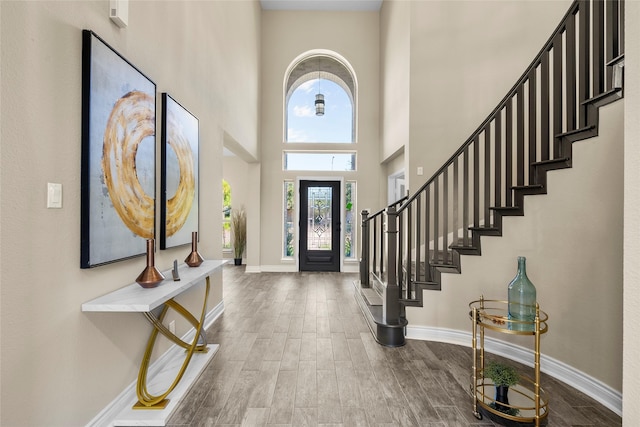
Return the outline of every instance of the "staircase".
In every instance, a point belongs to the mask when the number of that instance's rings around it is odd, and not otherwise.
[[[406,306],[423,306],[424,290],[441,290],[441,273],[460,273],[460,255],[481,255],[481,236],[502,236],[502,217],[524,215],[524,197],[547,193],[547,171],[572,167],[572,143],[598,135],[599,108],[622,98],[624,59],[624,2],[616,0],[581,0],[573,3],[561,22],[530,65],[493,111],[441,168],[412,195],[374,213],[362,211],[360,279],[356,285],[356,297],[376,340],[384,346],[402,346],[405,342]]]

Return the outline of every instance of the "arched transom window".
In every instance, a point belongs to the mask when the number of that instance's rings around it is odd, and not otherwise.
[[[356,79],[349,64],[337,54],[326,52],[313,52],[302,56],[292,63],[285,80],[285,122],[284,141],[289,145],[284,151],[284,170],[356,170],[356,152],[352,144],[356,142]],[[332,144],[329,149],[325,144]],[[293,146],[302,147],[297,150]]]
[[[286,142],[343,143],[355,143],[355,83],[353,75],[344,63],[334,56],[316,54],[305,57],[295,64],[289,73],[286,83]],[[316,103],[318,94],[322,96],[324,103],[324,111],[318,111]]]

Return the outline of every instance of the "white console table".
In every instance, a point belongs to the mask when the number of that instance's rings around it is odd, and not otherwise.
[[[179,385],[184,378],[190,383],[194,382],[218,349],[218,344],[207,344],[203,328],[210,285],[210,275],[223,266],[227,260],[205,260],[199,267],[190,267],[183,263],[178,268],[180,281],[174,281],[170,270],[163,272],[165,279],[154,288],[143,288],[135,282],[115,291],[82,304],[82,312],[142,312],[154,327],[149,338],[141,364],[137,381],[136,392],[138,402],[126,409],[120,420],[115,420],[111,425],[165,425],[167,419],[181,398],[189,389],[183,384]],[[181,367],[172,366],[173,373],[178,368],[178,375],[171,382],[171,377],[162,379],[154,378],[149,381],[149,388],[155,390],[160,387],[167,390],[154,396],[147,387],[147,377],[150,359],[159,332],[180,347],[186,349]],[[206,284],[202,310],[199,320],[177,302],[173,298],[204,281]],[[186,342],[178,337],[163,324],[163,319],[170,308],[184,317],[196,329],[192,342]],[[197,372],[186,372],[191,360],[196,360]],[[181,396],[174,402],[166,397],[175,390]],[[154,314],[154,309],[158,309],[159,315]]]

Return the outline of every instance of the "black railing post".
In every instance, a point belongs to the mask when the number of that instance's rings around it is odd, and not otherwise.
[[[398,235],[397,220],[398,216],[395,206],[391,206],[387,209],[386,226],[387,252],[387,282],[384,289],[383,300],[383,321],[387,324],[400,324],[400,319],[401,309],[399,301],[400,293],[397,278],[397,233]]]
[[[369,211],[365,209],[361,211],[362,218],[361,233],[361,248],[360,271],[360,281],[362,287],[370,287],[369,277],[370,278],[369,270],[370,266],[369,261],[370,239],[368,215],[369,215]]]

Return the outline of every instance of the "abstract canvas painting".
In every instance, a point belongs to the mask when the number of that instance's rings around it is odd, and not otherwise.
[[[81,268],[90,268],[146,253],[146,239],[155,238],[155,121],[156,84],[90,30],[83,30],[82,136],[81,215]]]
[[[166,93],[162,93],[162,100],[161,163],[161,220],[160,247],[163,249],[191,243],[192,231],[198,231],[198,170],[199,124],[198,119]]]

